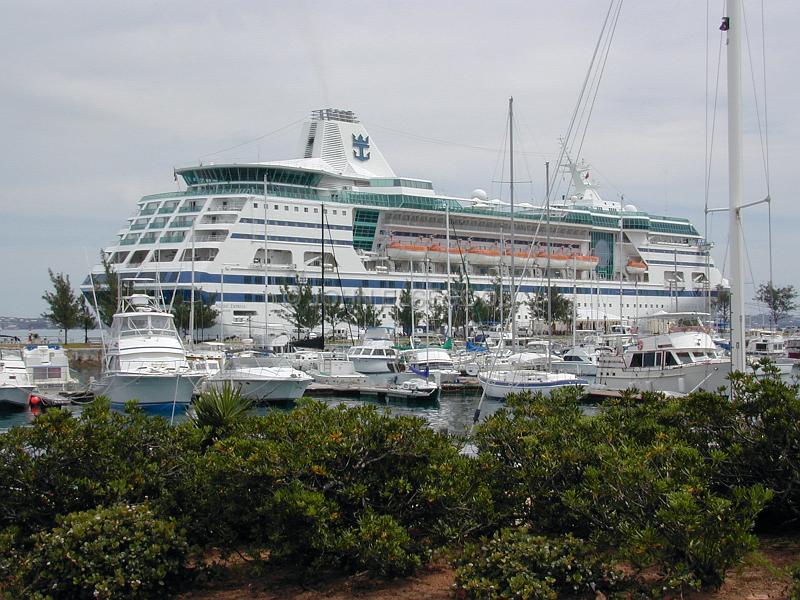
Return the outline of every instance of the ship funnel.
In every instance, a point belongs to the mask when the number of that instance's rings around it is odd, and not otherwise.
[[[396,176],[369,133],[352,111],[329,108],[312,111],[311,120],[305,124],[302,130],[299,155],[304,158],[320,158],[331,167],[331,170],[341,175],[365,178],[380,178]]]

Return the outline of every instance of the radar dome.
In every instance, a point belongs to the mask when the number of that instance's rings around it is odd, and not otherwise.
[[[631,204],[627,204],[629,205],[625,205],[623,210],[626,212],[637,212],[638,210],[636,206]]]
[[[479,188],[472,191],[471,198],[486,202],[488,198],[488,195],[486,191]]]

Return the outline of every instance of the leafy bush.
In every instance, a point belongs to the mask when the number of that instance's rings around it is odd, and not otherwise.
[[[194,505],[197,511],[190,520],[194,538],[225,548],[249,546],[257,556],[268,549],[271,560],[354,569],[403,572],[427,558],[432,548],[458,539],[482,520],[477,517],[486,506],[485,496],[472,473],[473,461],[461,456],[448,436],[432,431],[421,418],[385,416],[374,407],[329,407],[322,402],[304,401],[292,413],[276,412],[248,419],[246,427],[232,437],[218,441],[196,462],[201,502]],[[398,559],[395,565],[379,565],[379,556]],[[386,525],[386,537],[382,539],[378,527]]]
[[[499,524],[522,524],[537,534],[558,535],[569,533],[594,540],[601,547],[615,548],[615,559],[625,560],[642,570],[654,567],[664,575],[661,587],[719,587],[728,568],[739,562],[756,544],[750,532],[756,516],[771,496],[761,485],[723,486],[719,477],[721,466],[731,456],[720,449],[696,448],[684,430],[692,428],[675,417],[680,400],[671,401],[658,394],[645,394],[641,401],[627,395],[595,417],[583,416],[572,393],[554,394],[548,399],[540,396],[520,396],[480,427],[475,438],[482,468],[478,471],[489,483]]]
[[[158,518],[147,505],[116,505],[108,508],[72,513],[60,519],[57,527],[49,531],[36,534],[34,548],[17,565],[20,596],[60,599],[128,598],[132,599],[164,597],[174,591],[186,577],[187,542],[174,520]]]
[[[800,600],[800,565],[798,565],[793,568],[791,572],[792,580],[790,584],[790,588],[789,592],[790,596],[790,600]]]
[[[101,399],[86,407],[78,419],[67,411],[48,411],[37,418],[31,427],[17,427],[0,436],[0,522],[0,529],[13,525],[24,535],[54,527],[56,516],[118,502],[139,503],[147,500],[163,506],[164,513],[173,514],[188,498],[175,496],[176,486],[193,454],[200,449],[200,436],[188,426],[172,427],[164,419],[149,417],[137,410],[124,414],[111,411],[107,402]]]
[[[549,600],[562,597],[581,598],[595,598],[598,592],[607,592],[620,587],[623,577],[605,564],[596,548],[586,541],[569,535],[553,537],[531,535],[526,529],[505,529],[479,544],[470,546],[457,561],[455,586],[467,598],[504,600],[523,598],[533,600]]]

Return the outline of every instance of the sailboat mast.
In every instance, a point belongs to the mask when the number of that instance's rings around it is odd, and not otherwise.
[[[547,357],[547,372],[551,371],[552,315],[552,304],[553,296],[551,288],[550,261],[552,256],[550,234],[550,190],[549,167],[549,161],[545,162],[546,174],[546,231],[547,257],[546,266],[547,288],[547,326],[548,334]]]
[[[511,238],[510,272],[511,294],[511,305],[510,309],[511,327],[511,340],[512,348],[516,348],[516,313],[515,306],[516,302],[515,273],[515,231],[514,208],[514,157],[513,134],[513,97],[509,97],[509,139],[510,161],[510,216]]]
[[[321,213],[321,290],[320,294],[321,316],[322,349],[324,352],[325,344],[325,210],[323,202]]]
[[[731,344],[732,370],[745,371],[744,317],[744,290],[742,248],[743,241],[741,213],[743,181],[742,170],[742,120],[741,91],[741,37],[744,24],[743,17],[742,0],[727,0],[727,23],[723,23],[723,27],[727,26],[728,133],[729,173],[729,231],[731,300]]]
[[[263,199],[264,207],[264,240],[263,244],[264,262],[264,307],[265,311],[264,332],[264,350],[267,351],[268,347],[268,333],[269,311],[268,265],[268,203],[267,199],[268,195],[268,168],[265,168],[264,181],[264,195]]]

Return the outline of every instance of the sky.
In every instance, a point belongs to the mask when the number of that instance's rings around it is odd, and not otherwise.
[[[573,0],[562,2],[498,1],[314,2],[171,0],[45,2],[29,0],[5,4],[0,31],[0,217],[1,316],[33,317],[46,310],[41,295],[49,286],[48,269],[67,273],[76,286],[135,209],[141,195],[174,190],[173,167],[212,161],[280,160],[295,156],[301,120],[315,108],[332,107],[354,110],[398,175],[432,180],[438,191],[464,197],[477,187],[504,196],[502,164],[508,97],[514,96],[517,195],[540,202],[544,194],[544,162],[556,158],[608,7],[606,0]],[[724,51],[716,112],[712,111],[723,2],[627,0],[623,6],[581,153],[607,198],[619,197],[650,213],[689,217],[701,233],[704,227],[706,142],[716,113],[708,199],[710,207],[728,206]],[[762,0],[744,0],[752,60],[744,64],[745,202],[771,196],[774,285],[800,285],[795,253],[800,210],[791,192],[799,130],[800,82],[796,76],[800,42],[795,32],[800,6],[795,0],[765,2],[762,28]],[[770,278],[767,207],[748,208],[745,218],[747,293]],[[726,264],[727,214],[710,216],[709,233],[718,267]],[[765,138],[770,178],[765,177]]]

